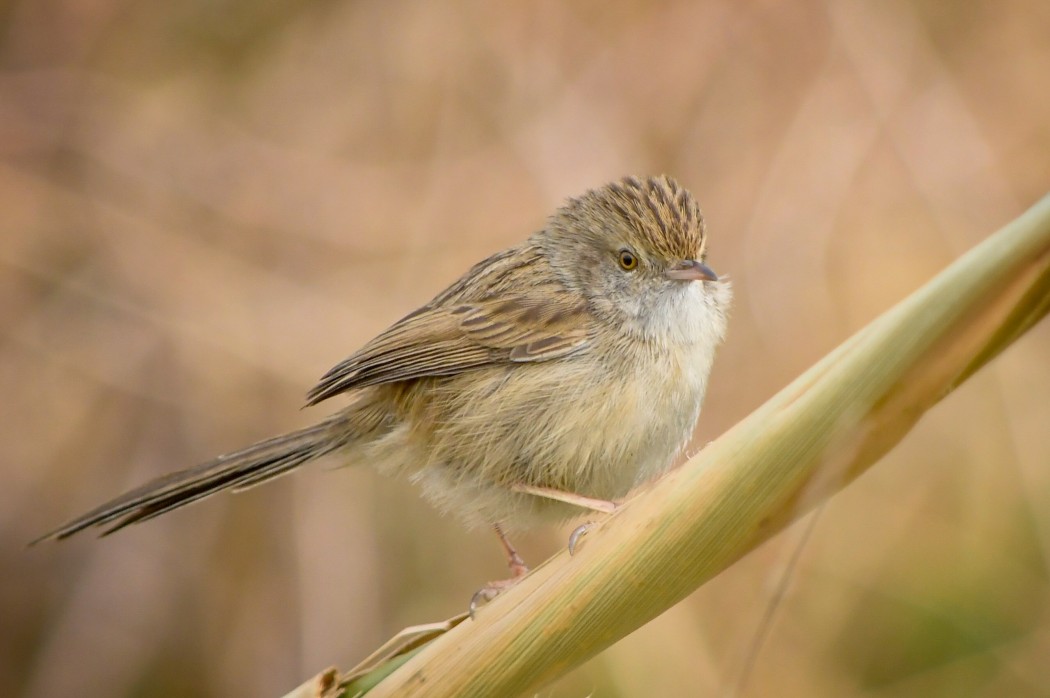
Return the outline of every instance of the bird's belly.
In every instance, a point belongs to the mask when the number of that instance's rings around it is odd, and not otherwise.
[[[415,428],[418,437],[406,440],[416,448],[403,449],[405,468],[422,484],[425,495],[440,507],[475,525],[499,522],[511,528],[524,527],[540,519],[567,518],[584,512],[578,507],[513,491],[515,483],[541,487],[607,500],[621,499],[635,486],[666,471],[688,441],[700,410],[709,365],[651,355],[646,361],[633,362],[634,371],[613,373],[609,366],[626,363],[602,361],[601,357],[493,369],[475,379],[466,391],[462,382],[450,381],[432,393],[433,400]]]
[[[576,492],[600,499],[620,499],[636,486],[666,472],[686,445],[693,431],[700,409],[704,388],[704,382],[685,379],[677,363],[667,362],[660,367],[622,377],[616,386],[594,395],[585,404],[582,399],[574,402],[580,417],[573,434],[564,445],[565,457],[558,460],[568,467],[576,466],[574,475],[567,483]]]

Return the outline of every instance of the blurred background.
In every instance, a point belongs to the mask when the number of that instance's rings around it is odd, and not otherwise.
[[[99,541],[90,535],[26,550],[26,541],[134,484],[317,419],[337,404],[299,411],[305,392],[324,371],[484,257],[531,234],[563,199],[626,174],[671,173],[700,199],[710,227],[710,265],[734,279],[737,301],[694,443],[697,448],[743,417],[822,355],[1043,195],[1050,186],[1050,4],[1037,0],[968,2],[469,2],[217,0],[178,2],[22,0],[0,10],[0,582],[0,694],[27,696],[280,695],[332,663],[347,669],[401,628],[459,614],[479,585],[506,572],[496,538],[437,515],[408,483],[383,479],[369,469],[316,466],[243,495],[222,496]],[[1045,322],[924,418],[905,442],[820,512],[757,654],[758,629],[806,527],[794,526],[674,608],[545,691],[541,696],[1006,696],[1050,696],[1050,324]],[[527,560],[538,562],[563,547],[570,526],[538,531],[518,541]]]

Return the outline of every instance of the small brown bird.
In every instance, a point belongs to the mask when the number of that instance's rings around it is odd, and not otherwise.
[[[469,524],[495,526],[516,577],[527,570],[502,531],[578,514],[587,509],[609,510],[635,486],[665,472],[687,443],[698,417],[715,351],[724,337],[731,287],[704,264],[707,240],[701,211],[693,196],[669,177],[625,178],[566,202],[541,230],[520,244],[483,260],[429,303],[412,312],[328,372],[307,395],[310,406],[346,392],[353,402],[318,425],[273,438],[147,483],[75,519],[41,538],[64,538],[92,526],[107,526],[103,535],[228,489],[240,491],[331,453],[350,463],[374,463],[381,473],[405,475],[422,486],[424,496]]]

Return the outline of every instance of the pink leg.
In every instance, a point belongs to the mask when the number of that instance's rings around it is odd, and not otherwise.
[[[516,484],[512,486],[512,491],[528,494],[566,503],[582,508],[609,514],[613,512],[621,505],[617,502],[588,497],[574,493],[544,487],[540,487],[522,484]]]
[[[528,567],[504,533],[498,522],[494,527],[508,560],[508,565],[512,574],[512,578],[490,582],[475,593],[472,598],[469,607],[470,618],[473,618],[480,603],[490,601],[503,591],[515,584],[529,572]]]

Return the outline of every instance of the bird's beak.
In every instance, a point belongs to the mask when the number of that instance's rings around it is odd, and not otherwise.
[[[667,277],[674,280],[691,281],[718,281],[718,276],[714,271],[703,263],[696,260],[684,260],[673,265],[664,273]]]

